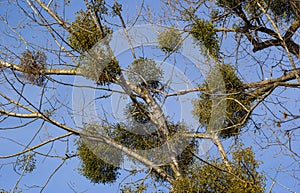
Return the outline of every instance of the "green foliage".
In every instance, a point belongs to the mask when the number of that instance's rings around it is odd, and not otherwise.
[[[194,158],[194,154],[197,153],[198,145],[196,141],[195,140],[191,140],[190,142],[184,150],[178,155],[179,167],[180,168],[181,168],[182,173],[185,174],[187,173],[190,167],[191,167],[195,160]]]
[[[208,165],[205,163],[196,163],[189,169],[188,173],[174,182],[172,192],[175,193],[205,193],[222,192],[235,193],[237,192],[254,193],[264,192],[265,188],[265,176],[257,171],[260,163],[255,160],[254,155],[251,148],[247,148],[243,149],[237,148],[232,154],[232,160],[230,164],[233,170],[232,173],[227,172],[227,168],[224,163],[221,163],[215,160],[211,160],[212,165]]]
[[[116,126],[112,127],[108,132],[109,137],[112,139],[133,150],[147,150],[159,147],[161,147],[166,141],[162,139],[158,132],[152,130],[151,132],[147,132],[139,134],[134,124],[127,127],[122,124],[117,124]],[[178,158],[179,166],[182,170],[184,173],[188,168],[194,161],[193,157],[193,153],[195,153],[197,148],[197,144],[193,141],[186,141],[181,142],[186,144],[186,147],[182,151],[177,157]],[[170,122],[168,124],[168,128],[171,134],[170,134],[169,138],[173,137],[176,132],[184,132],[184,125],[179,123],[175,124]],[[170,176],[174,175],[170,165],[166,165],[162,167]],[[165,180],[155,173],[151,173],[159,180]],[[163,159],[163,156],[156,159]],[[177,139],[178,143],[179,143],[180,139]],[[156,158],[152,157],[151,160]]]
[[[121,161],[122,152],[103,145],[103,143],[97,143],[87,137],[83,139],[79,140],[77,144],[78,145],[77,150],[78,156],[81,161],[81,165],[79,169],[80,173],[90,180],[94,183],[111,183],[115,181],[119,174],[118,171],[119,168],[109,164],[110,160],[112,164],[116,160]],[[97,131],[97,125],[87,125],[87,131],[84,132],[83,136],[90,136],[97,137],[100,133],[114,141],[134,151],[145,150],[160,147],[166,142],[161,137],[158,132],[154,131],[147,133],[138,134],[134,125],[125,126],[124,124],[117,124],[106,128],[106,129],[101,132]],[[193,163],[193,157],[191,152],[196,152],[196,145],[194,142],[190,142],[184,150],[178,155],[179,165],[182,170],[183,171],[187,170],[189,166]],[[169,123],[169,129],[171,133],[170,137],[184,128],[183,124],[177,124]],[[165,165],[163,168],[171,175],[173,175],[170,165]],[[163,179],[157,173],[152,173],[156,179],[163,181]],[[156,158],[152,157],[148,157],[148,159],[163,159],[162,157]],[[104,158],[103,154],[111,158],[110,159]],[[137,161],[134,158],[133,161]]]
[[[164,142],[159,136],[157,132],[152,132],[148,134],[138,134],[139,131],[135,130],[137,129],[129,126],[130,127],[128,127],[123,124],[118,124],[116,125],[110,129],[109,133],[109,137],[127,147],[134,150],[147,150],[153,148],[158,147]]]
[[[190,169],[194,163],[195,159],[194,160],[194,155],[197,151],[198,145],[194,140],[190,141],[189,142],[183,151],[181,152],[176,156],[178,161],[178,165],[180,169],[181,174],[186,175],[187,175]],[[169,164],[165,165],[160,167],[165,170],[168,175],[175,177],[173,170]],[[163,178],[158,174],[154,171],[153,171],[152,175],[155,179],[156,181],[163,182],[166,180]],[[187,141],[184,141],[184,143],[187,143]]]
[[[80,67],[82,74],[86,77],[93,80],[99,85],[107,85],[116,81],[117,77],[121,74],[121,70],[118,62],[115,58],[115,57],[111,55],[105,50],[99,46],[100,47],[95,47],[87,52],[82,56],[82,59]]]
[[[190,33],[199,43],[198,43],[201,47],[203,49],[208,50],[210,55],[214,58],[218,58],[219,56],[219,51],[220,47],[218,41],[218,36],[215,30],[214,26],[211,21],[206,21],[203,19],[201,19],[195,18],[193,24],[192,22]]]
[[[178,50],[180,47],[180,45],[179,44],[182,39],[179,31],[172,27],[168,29],[167,29],[160,33],[159,34],[157,40],[158,44],[160,49],[167,54]]]
[[[20,58],[20,62],[19,64],[21,68],[22,68],[26,78],[28,80],[33,84],[35,84],[39,86],[42,86],[44,82],[45,78],[44,73],[47,66],[46,59],[47,61],[47,58],[44,52],[40,51],[34,52],[36,51],[31,51],[27,50],[21,54]]]
[[[149,108],[145,103],[139,102],[137,103],[131,103],[127,105],[126,113],[127,111],[128,113],[128,118],[130,119],[134,119],[131,121],[137,121],[135,122],[144,124],[149,122],[150,121],[149,112]]]
[[[69,35],[67,39],[71,47],[78,51],[82,52],[86,51],[90,49],[101,39],[105,37],[109,34],[111,33],[109,29],[104,26],[103,27],[103,32],[98,30],[97,26],[93,20],[89,12],[87,11],[82,11],[82,10],[77,13],[77,17],[76,18],[72,23],[70,29],[71,29],[71,33]],[[95,12],[100,9],[95,6],[94,9],[96,9]],[[105,11],[104,7],[100,10]]]
[[[251,105],[255,98],[251,97],[252,96],[247,95],[243,88],[243,83],[236,74],[236,73],[232,66],[227,64],[219,65],[218,68],[219,72],[220,72],[225,84],[226,98],[226,114],[223,126],[224,128],[233,126],[233,127],[229,129],[223,130],[220,131],[219,135],[224,138],[229,137],[236,135],[240,132],[241,126],[234,126],[235,125],[242,122],[245,118],[247,112],[245,108],[249,109]],[[197,116],[199,121],[203,126],[207,126],[210,122],[212,105],[212,98],[213,94],[209,86],[208,82],[203,83],[205,84],[200,85],[200,90],[204,91],[200,95],[200,100],[194,101],[194,108],[193,113]],[[211,77],[214,78],[213,74]]]
[[[73,31],[74,32],[69,34],[68,40],[69,44],[75,49],[82,52],[82,51],[86,51],[92,48],[99,40],[102,36],[101,32],[98,31],[96,26],[88,12],[80,11],[78,11],[76,19],[72,23],[71,27]]]
[[[103,184],[115,182],[117,178],[120,173],[118,172],[119,168],[106,162],[101,159],[91,151],[88,147],[84,142],[80,140],[77,145],[78,145],[77,150],[78,156],[81,161],[81,165],[79,169],[79,172],[87,178],[93,183],[103,183]]]
[[[148,188],[148,186],[143,184],[137,184],[139,183],[132,185],[126,185],[122,186],[120,190],[121,190],[121,193],[144,193]]]
[[[142,57],[133,62],[128,68],[127,71],[128,79],[134,83],[139,83],[146,82],[150,80],[154,80],[159,81],[162,79],[163,73],[163,72],[160,67],[157,66],[154,60],[146,58],[142,58]]]
[[[17,168],[21,173],[24,169],[24,171],[29,173],[33,171],[36,167],[36,162],[35,155],[31,153],[26,153],[28,154],[23,154],[20,156],[18,158],[16,164]]]

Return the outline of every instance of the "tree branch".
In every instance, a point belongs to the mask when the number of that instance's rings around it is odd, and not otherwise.
[[[225,151],[223,146],[218,137],[214,137],[213,142],[214,140],[214,142],[217,147],[223,161],[227,168],[230,173],[232,173],[232,167],[229,162]]]
[[[21,152],[16,153],[9,155],[4,156],[0,156],[0,159],[4,159],[18,156],[25,153],[32,151],[45,145],[51,142],[64,138],[73,134],[73,132],[70,132],[63,135],[59,136],[58,136],[43,142],[39,144],[24,150]]]
[[[292,70],[278,78],[268,79],[270,80],[264,80],[256,82],[248,83],[243,85],[243,88],[247,89],[252,88],[262,87],[276,83],[281,83],[289,81],[296,79],[296,74],[300,75],[300,68],[297,68]]]
[[[290,53],[289,47],[287,45],[285,41],[281,35],[279,30],[275,22],[274,21],[267,12],[262,5],[258,2],[257,3],[257,4],[260,8],[267,18],[271,23],[278,36],[278,38],[281,42],[282,43],[282,47],[285,49],[289,59],[292,67],[294,68],[292,69],[296,69],[296,66],[292,57]],[[300,78],[298,74],[298,73],[295,72],[295,75],[299,83],[300,83]],[[297,22],[296,25],[294,28],[297,29],[297,27],[299,24],[297,26]],[[300,53],[300,50],[299,51]],[[299,55],[298,56],[299,58]]]
[[[106,137],[102,135],[98,135],[96,136],[92,135],[88,135],[81,133],[82,136],[90,140],[104,143],[113,147],[120,150],[125,153],[141,162],[147,166],[152,168],[157,172],[169,182],[172,183],[174,180],[161,168],[150,160],[149,160],[135,152],[128,148],[115,142],[109,138]]]
[[[297,19],[295,19],[292,23],[288,30],[286,32],[283,38],[283,39],[288,40],[290,40],[296,31],[299,29],[300,25],[300,21]]]
[[[58,69],[46,69],[42,72],[40,72],[41,74],[48,75],[82,75],[82,74],[79,69],[72,68],[68,69],[64,69],[58,68],[60,69],[56,68]],[[21,67],[20,66],[15,64],[9,63],[2,61],[0,61],[0,68],[5,69],[5,68],[9,68],[9,69],[21,72],[25,72],[25,70]]]

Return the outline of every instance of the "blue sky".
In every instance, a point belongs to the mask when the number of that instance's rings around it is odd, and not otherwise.
[[[97,184],[93,185],[84,177],[78,174],[79,160],[75,158],[67,160],[67,161],[51,179],[43,192],[53,192],[59,190],[59,192],[73,192],[72,188],[78,192],[86,192],[90,193],[97,192],[117,192],[121,180],[129,174],[123,170],[119,179],[115,184],[107,185]],[[271,169],[281,165],[284,167],[294,163],[282,156],[284,151],[274,147],[264,150],[258,149],[256,143],[263,145],[267,145],[267,141],[254,141],[254,138],[248,137],[254,133],[250,132],[241,135],[240,140],[244,142],[246,146],[254,146],[257,158],[264,161],[262,168],[272,177],[277,173]],[[36,192],[40,190],[39,188],[31,188],[35,186],[43,186],[50,175],[62,162],[62,158],[47,158],[37,155],[37,168],[31,173],[27,174],[21,179],[20,184],[25,192]],[[41,120],[24,127],[27,129],[7,130],[0,133],[0,155],[6,155],[24,149],[13,142],[6,141],[3,137],[13,137],[16,141],[27,142],[31,140],[33,134],[40,128]],[[19,175],[14,172],[12,163],[14,159],[0,160],[0,164],[5,163],[0,169],[0,188],[11,189],[18,179]],[[35,25],[30,27],[22,29],[16,29],[29,41],[37,45],[47,46],[51,46],[53,42],[44,40],[49,39],[46,34],[41,33]],[[52,90],[51,88],[52,84],[48,83],[49,98],[53,95],[64,104],[54,104],[58,107],[65,105],[71,106],[73,90],[72,87],[59,86]],[[67,150],[69,154],[75,151],[74,146],[74,137],[69,137],[69,146],[67,149],[65,143],[57,141],[53,144],[49,144],[39,150],[42,152],[50,152],[52,156],[63,155]],[[20,21],[25,24],[25,20],[22,21],[22,14],[10,5],[4,3],[0,3],[0,11],[4,13],[7,11],[10,24],[16,28]],[[50,137],[64,134],[65,132],[53,127],[46,123],[39,133],[38,137],[34,139],[33,143],[37,143]],[[25,46],[22,42],[18,42],[13,38],[8,38],[8,36],[0,36],[0,45],[9,46],[10,50],[16,53],[20,53],[25,50]],[[250,81],[269,78],[269,74],[262,75],[257,73],[249,63],[240,71],[246,81]],[[136,50],[139,55],[153,57],[158,61],[163,59],[163,53],[157,50],[152,46],[145,46],[144,49],[140,48]],[[295,90],[283,91],[283,89],[277,89],[269,100],[276,100],[276,93],[284,100],[283,96],[290,98],[299,99],[299,91]],[[29,86],[25,86],[24,95],[39,104],[40,88]],[[65,121],[71,126],[76,127],[68,111],[64,109],[58,111],[56,118],[61,121]],[[66,14],[68,18],[72,19],[74,11],[84,6],[71,0],[71,4],[67,9]],[[299,187],[299,182],[293,181],[287,176],[281,175],[278,180],[289,187]],[[186,62],[188,67],[190,61],[183,57],[177,57],[166,61],[172,64],[176,59],[178,71],[185,71],[184,67],[180,66],[180,62]],[[129,50],[121,53],[117,58],[124,62],[124,67],[131,59]],[[5,125],[0,124],[0,128],[20,124],[22,121],[16,118],[9,121],[5,121]],[[295,103],[289,105],[289,100],[286,98],[286,106],[296,113],[299,113],[299,104]],[[160,6],[158,1],[146,1],[158,14],[160,11]],[[74,77],[54,77],[70,84],[74,81]],[[135,12],[137,6],[127,3],[129,11],[125,13],[130,15]],[[262,104],[258,109],[254,111],[254,114],[264,114],[267,109]],[[222,44],[229,50],[233,47],[231,40],[229,39]],[[1,92],[7,94],[12,93],[8,90],[7,85],[1,85]],[[175,113],[180,107],[177,106],[169,109],[170,116],[175,115]],[[255,56],[262,61],[268,56],[256,52]],[[273,188],[275,192],[284,192],[284,189],[277,185]],[[267,61],[268,64],[263,67],[268,72],[273,59]],[[196,75],[195,71],[190,68],[187,72],[188,76],[192,76]],[[256,116],[255,122],[264,124],[265,120],[260,120],[260,116]],[[48,61],[58,62],[55,57],[50,55]],[[278,116],[283,116],[280,112],[281,108],[275,109]],[[6,60],[4,53],[0,52],[0,59]],[[245,58],[238,63],[239,66],[241,61],[247,63],[251,59]],[[13,33],[9,29],[2,27],[2,35],[5,28],[8,33]],[[108,108],[111,104],[110,100],[103,106]],[[266,127],[276,127],[275,122],[274,125],[262,125]],[[273,72],[273,76],[279,76],[280,73]],[[272,182],[269,180],[267,184],[268,189]],[[173,103],[171,100],[168,107],[172,107]],[[250,125],[248,130],[255,130]],[[266,135],[270,135],[270,131],[266,131]],[[173,116],[174,119],[179,119],[180,117]],[[30,186],[30,189],[26,190],[26,186]],[[234,63],[229,57],[228,61]],[[276,58],[276,54],[270,58]],[[3,21],[0,25],[4,27]],[[273,120],[268,120],[269,124]],[[231,144],[232,141],[225,142]],[[214,153],[214,149],[210,152]],[[299,125],[299,122],[294,123]],[[54,149],[51,148],[54,144]],[[121,1],[126,3],[127,1]]]

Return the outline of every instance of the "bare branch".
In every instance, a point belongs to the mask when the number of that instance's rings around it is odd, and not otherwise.
[[[39,144],[24,150],[21,152],[20,152],[13,154],[4,156],[0,156],[0,159],[4,159],[18,156],[28,152],[32,151],[41,147],[51,142],[57,141],[58,140],[69,136],[75,134],[72,132],[70,132],[63,135],[59,136],[58,136],[43,142]]]

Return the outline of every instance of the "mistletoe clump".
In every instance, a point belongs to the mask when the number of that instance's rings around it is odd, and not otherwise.
[[[105,26],[100,26],[102,27],[102,31],[100,31],[91,16],[89,12],[80,10],[77,14],[76,18],[72,23],[70,27],[70,34],[68,37],[68,41],[70,45],[72,48],[81,52],[87,51],[93,47],[100,39],[102,39],[112,32],[111,31],[111,30]]]
[[[167,54],[178,50],[180,48],[179,44],[182,39],[179,31],[173,28],[170,28],[165,30],[160,33],[159,34],[157,39],[158,43],[160,49]]]
[[[83,58],[81,62],[80,69],[84,76],[95,81],[98,85],[109,85],[110,83],[114,83],[120,75],[121,73],[121,69],[118,62],[115,57],[107,53],[107,51],[101,48],[94,47],[94,48],[90,50],[81,58]]]
[[[218,36],[214,27],[213,23],[209,21],[207,21],[201,18],[202,19],[195,18],[191,26],[190,33],[194,38],[195,39],[197,44],[200,44],[202,49],[207,50],[208,50],[210,55],[211,55],[215,58],[218,58],[219,56],[220,45],[219,44]]]
[[[105,143],[104,138],[108,138],[110,135],[112,126],[105,126],[95,123],[91,123],[85,125],[81,133],[81,138],[76,141],[77,147],[77,154],[80,160],[80,165],[79,172],[93,183],[103,183],[101,184],[111,183],[115,182],[119,175],[120,165],[123,159],[121,150],[120,150],[109,144]]]
[[[263,193],[265,189],[265,176],[257,171],[260,163],[254,159],[254,154],[251,148],[241,149],[239,146],[232,154],[232,160],[230,164],[232,168],[232,173],[226,172],[228,169],[224,163],[221,163],[216,160],[212,160],[208,162],[213,164],[199,163],[195,163],[193,167],[188,170],[187,174],[177,179],[173,184],[173,188],[171,192],[174,193],[199,192],[227,192],[234,193],[232,192],[255,193]]]
[[[182,133],[186,132],[184,124],[180,123],[176,123],[168,122],[168,128],[170,135],[167,139],[163,140],[158,130],[152,130],[152,132],[142,134],[138,134],[132,131],[136,128],[130,128],[135,126],[133,125],[126,126],[122,124],[119,124],[112,128],[109,135],[112,139],[131,149],[135,151],[144,150],[150,150],[154,148],[158,148],[165,144],[168,139],[175,138],[176,143],[177,147],[182,147],[182,149],[178,149],[178,155],[176,155],[178,162],[179,166],[183,172],[187,171],[189,167],[194,161],[193,153],[196,153],[197,147],[198,147],[196,142],[192,140],[186,140],[182,139]],[[149,159],[158,160],[170,160],[169,155],[167,152],[165,155],[157,154],[160,157],[155,157],[156,155],[150,154],[152,155],[145,154],[146,157],[150,156]],[[175,176],[171,168],[170,164],[166,163],[167,164],[161,167],[171,176]],[[154,172],[152,176],[161,181],[165,181],[159,174]]]
[[[128,112],[128,116],[129,120],[134,121],[136,121],[138,123],[145,124],[149,122],[150,121],[149,106],[148,107],[145,103],[139,102],[135,103],[130,103],[127,107],[126,111]]]
[[[127,71],[128,78],[131,82],[136,83],[146,83],[151,80],[152,81],[159,81],[161,80],[163,76],[163,72],[161,68],[158,66],[157,65],[155,61],[151,59],[141,57],[133,62],[128,68]]]
[[[246,120],[250,117],[247,116],[248,112],[247,109],[250,109],[251,104],[256,99],[251,96],[247,95],[243,88],[243,84],[237,75],[233,67],[227,64],[222,65],[218,65],[218,69],[225,84],[225,91],[226,97],[224,97],[226,104],[226,109],[225,118],[223,124],[223,129],[219,131],[219,135],[224,138],[230,137],[239,134],[240,130],[243,125],[240,124],[242,123],[246,124]],[[200,95],[200,99],[194,102],[194,108],[193,112],[198,118],[199,122],[204,126],[208,126],[211,118],[212,101],[213,93],[207,81],[198,88],[203,91]]]
[[[79,170],[79,172],[93,183],[103,183],[103,184],[115,182],[120,173],[118,171],[119,169],[120,168],[108,163],[108,161],[105,161],[95,154],[95,152],[91,150],[90,149],[81,139],[78,143],[77,152],[79,158],[81,162]],[[108,152],[106,153],[110,153],[112,152]],[[97,146],[94,147],[97,148]]]
[[[25,74],[26,79],[30,81],[33,84],[37,84],[35,85],[42,86],[43,84],[45,79],[45,75],[44,75],[46,67],[47,67],[46,60],[47,59],[45,53],[41,51],[36,51],[38,52],[27,50],[21,54],[20,58],[20,62],[19,64],[22,69],[23,69],[23,73]]]
[[[24,171],[28,173],[31,173],[36,167],[36,163],[35,154],[29,153],[27,154],[22,154],[22,155],[18,157],[16,164],[17,168],[20,172]]]

